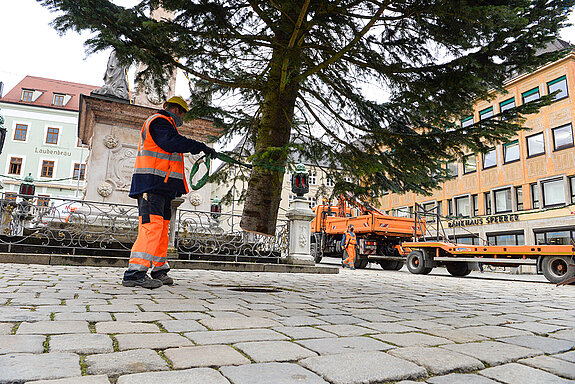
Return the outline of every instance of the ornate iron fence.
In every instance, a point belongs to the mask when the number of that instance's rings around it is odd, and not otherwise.
[[[128,257],[130,249],[137,235],[138,227],[138,211],[136,206],[132,205],[87,201],[78,199],[56,198],[29,198],[16,194],[4,193],[0,199],[0,252],[50,253],[59,254],[117,256]],[[174,208],[170,243],[175,249],[180,259],[252,261],[279,262],[280,258],[287,256],[288,248],[288,221],[279,221],[276,236],[265,236],[248,233],[239,229],[240,216],[236,215],[187,210],[180,209],[176,212]]]

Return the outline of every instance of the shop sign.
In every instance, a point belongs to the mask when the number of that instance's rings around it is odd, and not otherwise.
[[[482,225],[501,223],[515,222],[519,221],[519,214],[507,214],[505,215],[501,215],[487,216],[465,219],[452,220],[448,221],[448,227],[462,227]]]

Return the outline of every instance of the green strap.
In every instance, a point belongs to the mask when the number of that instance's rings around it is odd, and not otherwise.
[[[193,165],[190,172],[189,181],[190,186],[192,190],[197,190],[201,188],[208,182],[210,166],[211,162],[211,155],[207,154],[199,158]],[[216,158],[227,163],[235,164],[243,166],[251,169],[252,165],[245,163],[239,161],[229,156],[222,153],[218,153]],[[200,164],[205,157],[206,172],[198,181],[195,185],[193,182],[193,178],[199,170]]]

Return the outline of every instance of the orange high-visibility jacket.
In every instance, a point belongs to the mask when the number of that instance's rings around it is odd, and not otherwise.
[[[143,176],[141,180],[149,180],[149,183],[156,183],[159,179],[166,183],[171,182],[183,187],[186,193],[190,192],[184,173],[184,158],[182,153],[169,153],[160,148],[154,141],[149,130],[150,125],[154,120],[159,118],[168,120],[175,128],[175,121],[170,117],[157,113],[147,119],[142,128],[134,170],[134,177]]]

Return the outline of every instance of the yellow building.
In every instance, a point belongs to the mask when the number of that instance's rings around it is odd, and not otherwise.
[[[575,236],[575,153],[573,134],[573,124],[575,113],[575,49],[569,55],[539,68],[531,73],[518,75],[508,80],[505,85],[507,93],[499,95],[491,101],[479,101],[474,108],[474,114],[461,122],[462,126],[490,118],[504,110],[554,92],[559,91],[552,104],[541,109],[539,113],[527,116],[525,125],[530,130],[523,131],[511,142],[498,145],[486,154],[467,154],[458,161],[446,165],[454,177],[445,183],[429,197],[408,193],[403,195],[391,193],[381,197],[381,207],[399,216],[412,215],[417,202],[427,210],[437,208],[445,218],[441,223],[446,236],[460,243],[485,244],[483,240],[495,245],[532,244],[568,244]],[[565,48],[568,43],[556,41],[554,48]]]

